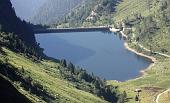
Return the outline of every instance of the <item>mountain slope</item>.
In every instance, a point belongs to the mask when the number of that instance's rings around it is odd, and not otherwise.
[[[139,13],[143,15],[141,16],[145,16],[145,17],[149,15],[150,13],[149,14],[148,4],[149,6],[148,1],[152,2],[154,0],[123,0],[121,1],[120,1],[118,6],[116,6],[116,10],[114,14],[114,21],[122,21],[122,20],[127,18],[131,18],[135,15],[133,14],[137,14]]]
[[[152,0],[141,0],[135,1],[125,0],[117,7],[117,11],[115,14],[114,21],[121,22],[123,21],[124,22],[128,25],[126,26],[131,26],[133,29],[132,34],[129,34],[129,36],[130,38],[139,43],[143,45],[147,48],[152,49],[152,51],[155,51],[167,54],[170,54],[170,49],[169,44],[170,40],[169,36],[170,32],[170,1],[168,0],[156,0],[158,1]],[[132,35],[133,33],[133,37],[131,35]]]
[[[104,103],[107,102],[116,102],[122,94],[117,90],[117,87],[107,85],[105,81],[96,76],[92,75],[94,74],[89,74],[84,70],[75,66],[71,63],[67,63],[65,60],[57,61],[42,59],[33,59],[36,57],[32,54],[28,55],[29,50],[25,49],[24,53],[22,51],[18,53],[14,52],[16,47],[12,48],[10,47],[14,45],[12,44],[18,44],[19,48],[17,46],[17,49],[22,49],[22,46],[20,47],[21,44],[24,44],[20,39],[15,37],[16,36],[10,33],[0,33],[0,65],[1,69],[0,70],[0,74],[11,80],[14,85],[17,86],[18,90],[26,96],[32,101],[55,102],[61,102],[65,103],[65,102],[69,101],[72,103],[76,103],[83,102],[81,103],[92,102]]]
[[[155,102],[157,95],[170,88],[169,82],[170,80],[170,58],[162,56],[154,52],[157,52],[165,54],[170,55],[170,22],[170,1],[168,0],[122,0],[119,5],[116,6],[116,12],[113,13],[113,17],[112,19],[115,23],[115,28],[117,25],[119,26],[123,24],[123,27],[132,28],[132,30],[124,29],[124,32],[128,37],[127,41],[130,47],[141,53],[143,53],[147,55],[155,57],[157,60],[144,71],[142,71],[143,75],[137,79],[131,80],[125,82],[119,83],[112,82],[115,86],[115,84],[118,84],[121,90],[124,91],[124,90],[128,92],[128,97],[132,97],[134,99],[129,99],[128,103],[132,103],[136,101],[135,100],[137,93],[134,92],[134,90],[139,89],[141,89],[140,96],[139,98],[141,103],[155,103]],[[150,50],[151,50],[151,52],[147,52],[138,45],[141,45],[146,48]],[[167,98],[168,96],[163,95],[161,98],[166,99],[168,103],[170,102]],[[163,103],[165,102],[160,100],[159,103]]]
[[[0,89],[1,93],[0,91],[0,97],[1,103],[30,103],[31,101],[27,99],[24,95],[19,92],[18,91],[10,82],[0,75],[0,82],[1,86],[0,84]]]
[[[115,6],[117,5],[120,0],[91,0],[93,1],[88,0],[84,0],[84,2],[74,10],[70,13],[62,20],[57,24],[56,25],[56,26],[61,27],[72,27],[89,26],[100,26],[109,25],[111,24],[110,20],[112,16],[112,14],[115,10]]]
[[[69,102],[74,103],[100,103],[117,102],[120,98],[124,99],[123,95],[118,90],[116,86],[107,85],[106,81],[98,77],[88,73],[81,68],[77,67],[70,62],[68,64],[66,60],[48,60],[41,55],[42,51],[38,51],[42,49],[38,47],[35,40],[34,34],[29,26],[25,21],[21,21],[16,15],[14,10],[12,7],[10,0],[1,0],[0,3],[0,45],[0,74],[12,83],[20,93],[25,94],[23,98],[27,97],[30,101],[35,103],[39,102],[56,103],[60,102],[61,103]],[[9,95],[9,100],[14,98]],[[6,89],[11,89],[14,87],[10,87]],[[7,102],[7,100],[3,102]],[[14,92],[17,93],[17,91]]]
[[[10,0],[1,0],[0,3],[0,27],[1,27],[0,31],[9,32],[17,34],[20,38],[26,42],[26,44],[34,46],[36,46],[36,42],[33,31],[32,30],[27,24],[25,21],[21,21],[16,15],[11,3]]]
[[[37,83],[42,86],[44,94],[38,94],[38,90],[37,92],[33,91],[32,92],[31,88],[29,93],[29,89],[23,88],[25,87],[23,83],[22,85],[22,81],[15,81],[18,82],[18,88],[22,90],[21,92],[22,92],[31,100],[37,102],[39,101],[50,102],[50,101],[57,102],[57,101],[63,103],[69,101],[73,103],[78,103],[83,102],[81,103],[91,102],[106,103],[106,101],[102,100],[98,97],[87,92],[85,92],[81,90],[76,89],[72,83],[61,78],[60,76],[58,67],[60,67],[60,64],[49,61],[42,61],[39,63],[35,63],[29,59],[28,59],[9,50],[5,49],[2,50],[7,54],[6,58],[10,58],[8,60],[9,65],[12,65],[14,68],[10,68],[10,70],[9,69],[7,73],[9,73],[8,75],[10,75],[10,71],[11,71],[15,70],[16,72],[24,73],[24,78],[29,78],[33,79],[30,81],[34,84],[33,82]],[[4,61],[5,58],[1,57],[0,61]],[[46,90],[47,94],[45,96],[45,92]],[[14,69],[17,68],[18,68],[17,72],[16,70]],[[41,98],[37,97],[39,96],[43,97]],[[16,77],[18,76],[13,75]],[[21,86],[19,86],[20,83]],[[28,84],[27,84],[28,86],[30,85]],[[10,78],[11,79],[14,77]]]
[[[53,24],[57,23],[57,21],[61,19],[62,17],[63,19],[63,16],[70,12],[70,11],[82,2],[84,0],[47,0],[36,13],[36,15],[31,19],[31,23],[32,22],[35,24]]]
[[[15,9],[17,16],[21,18],[22,19],[27,20],[25,21],[30,21],[30,18],[34,16],[37,10],[44,4],[46,0],[11,0],[11,2],[12,4]]]

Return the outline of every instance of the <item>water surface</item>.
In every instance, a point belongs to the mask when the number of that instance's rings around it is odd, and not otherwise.
[[[124,40],[120,39],[121,38],[117,35],[113,33],[93,32],[74,32],[70,33],[58,33],[40,34],[36,34],[36,39],[39,44],[40,42],[40,46],[46,50],[44,51],[47,56],[53,57],[58,59],[62,59],[64,58],[69,61],[70,61],[79,66],[84,68],[85,69],[90,73],[94,72],[94,74],[106,79],[113,80],[117,80],[122,81],[130,79],[135,78],[140,75],[139,71],[144,69],[148,67],[150,63],[147,59],[139,56],[125,49],[124,45]]]

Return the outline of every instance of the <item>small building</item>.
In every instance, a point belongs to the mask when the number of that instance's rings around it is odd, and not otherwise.
[[[97,17],[97,13],[94,11],[92,11],[90,15],[85,19],[88,20],[93,20]]]

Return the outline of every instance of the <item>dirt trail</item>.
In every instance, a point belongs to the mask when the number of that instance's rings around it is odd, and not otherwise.
[[[155,102],[158,103],[159,103],[159,99],[161,95],[169,91],[170,91],[170,88],[161,93],[157,95]]]

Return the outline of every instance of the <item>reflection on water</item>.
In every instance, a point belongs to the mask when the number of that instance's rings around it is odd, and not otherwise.
[[[98,32],[75,32],[71,33],[64,33],[42,34],[36,34],[36,38],[37,42],[39,42],[41,47],[45,49],[45,51],[44,51],[48,56],[53,57],[59,59],[65,58],[66,59],[73,62],[75,64],[82,67],[88,71],[107,79],[113,79],[117,80],[122,81],[134,78],[138,76],[139,75],[139,71],[147,67],[150,63],[149,61],[142,57],[138,56],[135,54],[125,49],[123,44],[124,42],[121,38],[121,36],[114,35],[114,33]]]

